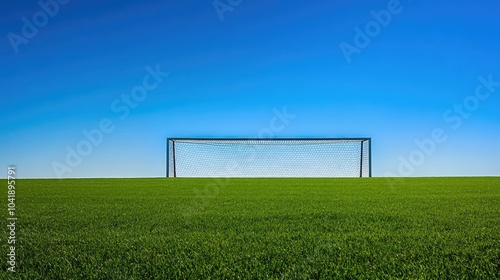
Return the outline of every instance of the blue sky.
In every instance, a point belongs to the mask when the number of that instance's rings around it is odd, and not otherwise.
[[[193,1],[99,1],[44,0],[1,3],[0,8],[1,38],[0,43],[0,93],[3,99],[0,115],[0,166],[16,165],[19,177],[165,177],[165,143],[167,137],[256,137],[267,128],[276,111],[284,110],[295,116],[282,130],[273,132],[275,137],[373,137],[373,176],[389,176],[500,175],[500,35],[500,2],[494,0],[476,1],[426,1],[422,0],[380,1]],[[79,149],[82,153],[79,160],[68,161],[68,154]],[[83,144],[89,134],[96,138],[91,146]]]

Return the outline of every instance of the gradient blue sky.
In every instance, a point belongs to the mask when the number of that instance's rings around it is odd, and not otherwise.
[[[372,11],[378,12],[398,3],[392,1],[218,1],[227,5],[238,3],[220,17],[212,0],[156,1],[67,1],[43,23],[43,9],[37,1],[5,1],[0,4],[0,50],[0,93],[3,98],[0,113],[0,166],[16,165],[19,177],[57,177],[54,162],[66,165],[67,148],[75,149],[80,142],[86,139],[82,131],[98,129],[101,121],[107,119],[114,129],[69,171],[63,172],[62,177],[165,177],[165,143],[167,137],[257,137],[274,116],[273,110],[285,109],[296,116],[283,130],[274,132],[276,137],[373,137],[373,176],[398,175],[422,176],[461,175],[500,175],[500,86],[479,88],[484,99],[474,97],[480,76],[500,82],[500,1],[458,1],[401,0],[390,21],[378,30],[372,29],[369,43],[363,45],[347,60],[340,47],[343,42],[355,46],[357,28],[363,30],[375,20]],[[125,105],[120,99],[142,84],[148,73],[147,66],[169,73],[155,88],[126,115],[116,107]],[[415,141],[431,137],[434,129],[441,129],[447,138],[422,159]],[[34,15],[40,27],[27,38],[13,47],[12,36],[22,36],[27,21],[33,23]],[[464,102],[468,105],[460,114],[454,106]],[[412,168],[400,166],[407,160]]]

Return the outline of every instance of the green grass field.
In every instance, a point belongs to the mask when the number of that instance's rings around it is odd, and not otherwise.
[[[1,279],[267,279],[500,279],[500,177],[486,178],[422,178],[400,179],[391,183],[383,178],[345,179],[112,179],[18,180],[16,186],[17,206],[16,249],[17,273],[7,273],[7,229],[3,225]],[[5,187],[0,199],[7,201],[7,181],[0,180]],[[7,205],[1,219],[7,224]]]

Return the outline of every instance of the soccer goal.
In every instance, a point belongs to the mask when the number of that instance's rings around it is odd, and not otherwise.
[[[269,139],[257,138],[253,139],[223,138],[167,138],[167,177],[371,177],[371,138],[275,138]]]

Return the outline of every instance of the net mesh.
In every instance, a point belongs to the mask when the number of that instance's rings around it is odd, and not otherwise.
[[[207,139],[168,139],[168,177],[370,177],[370,139],[321,139],[317,140],[303,139],[254,139],[250,140],[224,139],[211,140]]]

